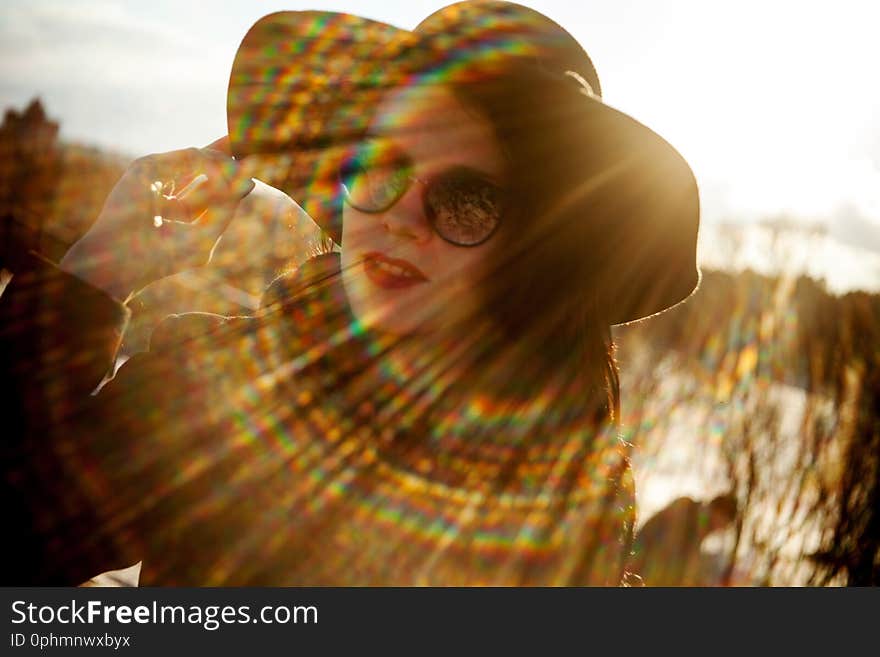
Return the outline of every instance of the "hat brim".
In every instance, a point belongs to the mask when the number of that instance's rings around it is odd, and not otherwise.
[[[341,244],[341,211],[337,172],[345,153],[366,131],[375,107],[388,90],[412,81],[412,60],[425,56],[426,41],[446,34],[462,21],[461,5],[525,9],[509,3],[475,2],[451,6],[436,12],[413,32],[351,14],[321,11],[279,12],[263,17],[248,31],[237,52],[231,72],[227,100],[227,113],[231,152],[238,159],[256,156],[261,163],[256,177],[293,197],[333,240]],[[605,104],[596,94],[582,93],[582,118],[572,136],[572,147],[590,155],[584,162],[584,186],[602,187],[609,192],[598,197],[617,199],[594,210],[615,236],[604,248],[609,267],[616,268],[610,322],[618,325],[658,313],[687,298],[700,283],[695,254],[700,208],[696,182],[688,164],[668,142],[632,117]],[[580,50],[590,69],[588,75],[596,76],[586,55]],[[527,9],[529,18],[542,15]],[[454,50],[456,40],[443,45]],[[474,24],[472,11],[464,18]],[[599,88],[597,79],[588,86]]]

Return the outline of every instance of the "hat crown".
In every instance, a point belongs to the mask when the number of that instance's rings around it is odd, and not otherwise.
[[[567,31],[548,17],[532,9],[518,4],[496,0],[465,0],[445,7],[433,13],[418,24],[414,31],[426,38],[437,51],[447,54],[450,59],[464,60],[477,53],[482,59],[495,58],[500,61],[513,57],[528,58],[549,73],[560,75],[570,71],[586,84],[592,94],[601,98],[601,85],[593,63],[581,44]]]

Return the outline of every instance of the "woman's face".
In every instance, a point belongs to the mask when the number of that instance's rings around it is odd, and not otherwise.
[[[405,158],[409,164],[407,190],[388,208],[380,212],[364,212],[345,202],[343,212],[342,261],[344,286],[354,315],[366,327],[398,335],[436,333],[477,312],[480,306],[479,284],[487,273],[488,256],[496,240],[494,236],[476,246],[458,246],[446,240],[437,233],[429,220],[423,200],[425,187],[440,176],[463,167],[482,176],[500,189],[504,187],[505,161],[489,121],[462,103],[446,87],[416,87],[395,90],[382,102],[369,131],[369,143]]]

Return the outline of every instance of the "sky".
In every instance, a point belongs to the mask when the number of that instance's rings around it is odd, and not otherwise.
[[[880,252],[880,87],[875,67],[880,63],[880,3],[873,0],[802,1],[776,0],[586,0],[581,2],[528,0],[524,3],[546,14],[568,29],[591,55],[602,82],[605,101],[655,129],[681,151],[694,169],[701,188],[704,222],[751,221],[783,214],[808,222],[822,221],[843,241]],[[448,2],[428,0],[285,0],[248,0],[223,2],[71,0],[4,0],[0,6],[0,107],[23,107],[33,96],[41,96],[50,116],[61,122],[62,138],[137,155],[209,143],[225,133],[225,98],[228,75],[238,43],[252,23],[270,11],[305,9],[347,11],[409,28]]]

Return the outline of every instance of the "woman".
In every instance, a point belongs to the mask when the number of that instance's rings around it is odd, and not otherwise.
[[[676,151],[641,124],[601,103],[599,81],[585,52],[563,29],[536,12],[510,3],[477,1],[445,7],[410,32],[352,16],[322,12],[286,12],[262,18],[245,37],[233,66],[229,96],[231,158],[212,148],[147,157],[125,174],[90,232],[55,267],[37,261],[3,297],[9,370],[21,379],[22,401],[9,409],[22,439],[9,448],[10,485],[29,500],[24,512],[40,518],[32,567],[41,581],[75,580],[143,559],[142,584],[620,584],[631,542],[634,497],[625,447],[616,438],[618,387],[609,326],[657,313],[688,296],[698,282],[694,256],[698,209],[694,176]],[[325,252],[271,286],[256,317],[227,318],[194,313],[166,320],[153,334],[150,353],[135,355],[96,397],[87,395],[111,360],[126,313],[121,302],[151,281],[205,260],[251,185],[252,174],[291,194],[342,249]],[[208,177],[200,187],[185,185],[199,172]]]

